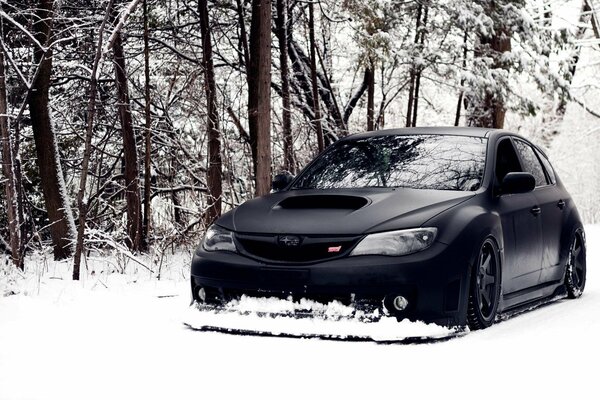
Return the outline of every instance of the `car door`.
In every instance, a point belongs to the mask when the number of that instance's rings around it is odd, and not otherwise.
[[[566,203],[568,200],[565,193],[556,185],[556,179],[554,171],[550,163],[544,154],[537,149],[534,148],[535,153],[542,165],[546,175],[547,185],[537,188],[534,193],[541,209],[543,238],[543,249],[541,279],[542,283],[550,282],[562,279],[564,270],[560,266],[561,246],[561,239]]]
[[[542,247],[542,226],[537,207],[537,200],[531,191],[530,193],[508,194],[501,194],[497,197],[499,213],[502,219],[504,244],[503,293],[508,295],[522,291],[539,284],[541,269]],[[528,171],[523,167],[510,138],[506,137],[500,141],[497,148],[495,172],[496,186],[498,187],[507,173]]]

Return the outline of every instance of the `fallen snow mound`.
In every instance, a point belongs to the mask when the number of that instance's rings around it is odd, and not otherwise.
[[[365,312],[336,301],[325,304],[306,299],[297,300],[272,298],[260,298],[243,296],[238,300],[234,300],[222,306],[212,306],[200,304],[193,304],[184,317],[184,324],[193,330],[218,332],[247,335],[288,337],[383,342],[410,342],[443,340],[465,333],[465,329],[444,327],[434,324],[428,324],[420,321],[414,322],[407,320],[398,321],[395,317]]]

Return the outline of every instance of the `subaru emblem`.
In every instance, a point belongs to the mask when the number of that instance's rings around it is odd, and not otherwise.
[[[292,235],[282,235],[277,237],[277,241],[280,246],[285,247],[295,247],[299,246],[301,241],[300,237]]]

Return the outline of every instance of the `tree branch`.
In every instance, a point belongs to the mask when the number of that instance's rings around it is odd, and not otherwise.
[[[600,39],[600,28],[598,19],[598,15],[593,3],[591,0],[585,0],[589,9],[591,10],[591,21],[592,27],[594,34],[597,39]]]
[[[134,12],[136,7],[137,7],[141,0],[132,0],[130,4],[122,11],[118,22],[110,36],[104,48],[103,53],[107,53],[111,50],[113,46],[117,36],[123,27],[130,15]]]
[[[12,255],[12,253],[9,244],[5,241],[3,237],[0,236],[0,248],[2,251],[4,253],[8,255]]]
[[[47,47],[43,46],[35,37],[35,36],[19,23],[12,18],[2,10],[0,8],[0,16],[9,22],[14,26],[20,30],[37,46],[44,52],[48,51],[47,50]]]
[[[227,111],[229,115],[233,121],[243,139],[250,143],[250,137],[248,133],[241,123],[241,122],[230,106],[227,106]]]
[[[577,98],[573,97],[572,96],[572,100],[578,104],[587,112],[593,116],[597,118],[600,118],[600,113],[593,110],[592,110],[586,106],[584,102]]]
[[[363,80],[361,84],[357,89],[346,106],[344,110],[343,122],[347,127],[349,118],[351,115],[356,105],[365,92],[368,87],[368,78],[369,78],[367,69],[365,69],[365,73],[363,77]]]
[[[31,85],[30,83],[19,68],[15,62],[5,46],[4,41],[2,37],[0,37],[0,48],[1,46],[3,52],[8,60],[10,64],[22,82],[26,87],[27,91],[31,89]]]

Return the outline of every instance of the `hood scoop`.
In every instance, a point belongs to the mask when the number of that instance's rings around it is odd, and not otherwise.
[[[302,195],[289,197],[276,204],[275,209],[328,209],[357,210],[363,207],[369,203],[368,198],[346,195]]]

